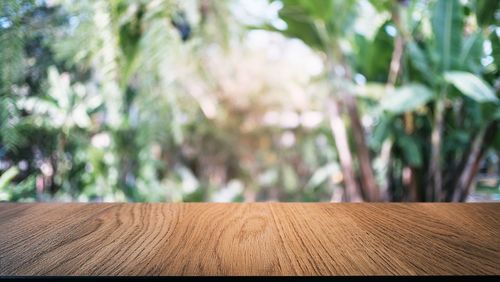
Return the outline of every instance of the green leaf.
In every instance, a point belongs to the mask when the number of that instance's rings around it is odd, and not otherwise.
[[[19,170],[16,166],[10,168],[1,175],[0,176],[0,191],[4,189],[7,185],[8,186],[11,181],[14,177],[16,177],[19,172]]]
[[[24,137],[19,130],[19,122],[16,122],[16,120],[20,120],[20,112],[13,97],[9,96],[0,96],[0,151],[3,150],[17,152],[18,147],[26,141]]]
[[[398,144],[402,150],[404,158],[410,165],[416,167],[420,167],[422,164],[422,159],[420,147],[416,140],[416,139],[406,135],[403,135],[398,138],[396,138]]]
[[[397,89],[394,92],[387,95],[382,99],[381,104],[382,109],[396,114],[400,114],[405,112],[412,111],[424,105],[428,102],[434,98],[434,94],[426,87],[422,85],[418,84],[409,84],[411,85],[404,86]]]
[[[477,21],[479,25],[484,27],[489,25],[492,24],[495,18],[495,12],[499,9],[500,3],[500,1],[496,0],[476,0],[476,15]]]
[[[393,122],[393,118],[388,115],[381,115],[379,122],[374,126],[373,133],[369,136],[369,140],[368,138],[370,148],[375,151],[380,151],[382,147],[384,141],[391,135],[392,131],[392,130],[391,126]]]
[[[500,106],[495,112],[494,116],[493,117],[494,120],[500,120]]]
[[[32,174],[22,181],[18,183],[12,183],[7,186],[6,190],[8,190],[7,195],[7,200],[13,202],[29,201],[33,201],[36,197],[36,192],[35,183],[37,176],[36,174]],[[0,195],[0,197],[4,195]]]
[[[355,90],[354,94],[360,97],[366,98],[374,100],[379,100],[386,94],[387,90],[385,83],[371,82],[369,82],[363,85],[359,85],[355,86]]]
[[[368,80],[373,81],[386,82],[394,47],[394,38],[387,33],[386,29],[393,26],[391,22],[387,21],[378,30],[372,42],[369,42],[368,47],[364,50],[360,49],[358,54],[366,52],[365,58],[361,58],[361,67],[363,74]]]
[[[479,72],[482,67],[481,63],[481,59],[483,52],[483,34],[481,31],[477,31],[468,36],[464,41],[461,51],[459,65],[460,63],[460,68],[466,70],[474,72]]]
[[[327,180],[334,172],[339,170],[338,164],[336,163],[329,163],[324,166],[317,169],[312,176],[308,182],[305,187],[306,190],[313,189],[317,187]]]
[[[428,57],[424,51],[419,46],[415,41],[411,41],[406,44],[406,53],[410,59],[412,64],[415,68],[425,80],[431,84],[433,84],[435,80],[429,61]]]
[[[481,124],[482,125],[484,125],[490,123],[491,121],[498,120],[500,117],[500,106],[496,103],[481,103],[480,106],[481,120],[480,118]]]
[[[48,79],[50,87],[48,93],[51,98],[53,98],[61,109],[69,109],[71,105],[70,96],[69,91],[70,93],[70,84],[69,75],[64,75],[60,74],[55,66],[50,66],[48,69]]]
[[[293,168],[289,165],[285,165],[282,169],[282,180],[285,191],[289,192],[293,192],[297,189],[299,181],[298,177],[296,173]]]
[[[320,36],[317,31],[314,24],[314,19],[307,7],[304,7],[302,2],[292,1],[283,1],[284,6],[279,12],[279,17],[286,22],[287,26],[286,30],[281,31],[273,28],[275,31],[280,32],[289,37],[294,37],[300,39],[305,43],[310,46],[314,48],[322,49],[322,42]]]
[[[461,45],[463,25],[463,16],[461,7],[458,0],[439,0],[434,7],[432,15],[432,27],[435,37],[435,46],[439,59],[439,71],[445,71],[455,67],[461,51]]]
[[[388,11],[392,8],[393,4],[394,1],[388,0],[370,0],[369,2],[377,11],[381,12]]]
[[[294,37],[300,39],[311,47],[321,50],[332,47],[324,44],[331,44],[330,39],[339,37],[353,26],[353,20],[355,19],[356,5],[356,1],[332,0],[319,0],[315,1],[305,0],[280,0],[284,7],[278,11],[279,17],[286,22],[287,26],[286,30],[278,30],[271,28],[289,37]]]
[[[500,149],[500,131],[497,131],[493,138],[492,147],[492,148],[498,152]]]
[[[497,69],[500,69],[500,32],[494,32],[496,31],[490,33],[490,39],[492,47],[492,56],[497,67]]]
[[[496,102],[499,100],[495,95],[494,91],[488,84],[478,77],[471,73],[454,71],[455,72],[446,72],[444,76],[446,81],[447,81],[456,87],[461,93],[478,102]]]
[[[332,0],[318,0],[314,1],[304,0],[296,0],[290,1],[288,0],[288,2],[293,2],[298,5],[300,6],[312,16],[312,17],[320,19],[327,21],[333,14],[333,4],[334,4]],[[287,0],[285,0],[286,3]]]

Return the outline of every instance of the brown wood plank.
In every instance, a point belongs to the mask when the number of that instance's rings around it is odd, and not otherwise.
[[[362,275],[493,274],[500,275],[500,203],[469,204],[431,203],[398,204],[264,203],[241,204],[205,203],[169,204],[18,204],[0,203],[0,275]]]

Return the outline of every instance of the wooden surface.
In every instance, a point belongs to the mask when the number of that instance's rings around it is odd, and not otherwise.
[[[477,204],[368,204],[282,203],[228,204],[217,203],[169,204],[12,204],[0,204],[0,275],[308,275],[479,274],[500,274],[500,204],[491,203]]]

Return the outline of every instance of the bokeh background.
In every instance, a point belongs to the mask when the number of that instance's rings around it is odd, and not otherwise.
[[[500,201],[500,78],[500,1],[494,0],[314,0],[3,0],[0,4],[0,201],[163,202],[212,201],[220,202],[285,201]]]

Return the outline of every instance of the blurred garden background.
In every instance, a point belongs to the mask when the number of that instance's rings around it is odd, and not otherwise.
[[[500,1],[496,0],[175,0],[1,0],[0,5],[0,201],[184,202],[199,201],[231,202],[272,201],[500,201]]]

